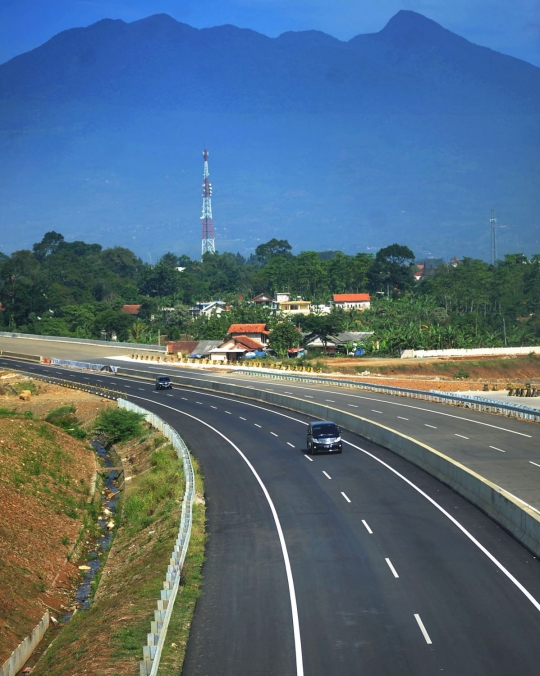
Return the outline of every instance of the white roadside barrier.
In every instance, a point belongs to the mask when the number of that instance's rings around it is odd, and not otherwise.
[[[189,451],[180,435],[170,425],[154,414],[120,397],[117,401],[119,407],[143,414],[147,422],[162,433],[171,443],[183,462],[185,479],[186,484],[178,536],[170,559],[161,593],[161,597],[157,602],[157,608],[154,612],[154,619],[151,623],[150,632],[147,636],[147,645],[143,647],[143,659],[140,663],[140,676],[156,676],[157,674],[171,616],[181,579],[181,573],[189,545],[192,523],[192,509],[195,492],[195,479]]]

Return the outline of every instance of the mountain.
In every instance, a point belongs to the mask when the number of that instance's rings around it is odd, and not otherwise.
[[[245,253],[272,237],[288,239],[295,249],[341,249],[349,253],[375,250],[396,241],[409,245],[418,256],[468,255],[489,258],[489,209],[496,209],[498,252],[540,253],[540,68],[473,44],[417,13],[400,10],[381,31],[343,42],[318,31],[289,32],[274,38],[229,25],[199,30],[161,14],[131,23],[106,19],[88,27],[62,32],[43,45],[0,66],[0,252],[29,247],[48,230],[60,231],[66,238],[127,246],[147,260],[169,250],[197,257],[200,247],[202,148],[209,147],[217,250]]]

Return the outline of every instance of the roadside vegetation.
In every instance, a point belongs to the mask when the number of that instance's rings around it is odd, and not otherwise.
[[[132,675],[138,672],[138,666],[165,575],[169,558],[177,536],[185,485],[182,464],[170,443],[156,431],[146,428],[142,437],[125,441],[116,446],[132,473],[126,486],[122,518],[90,609],[74,616],[34,668],[32,673],[41,676],[100,674]],[[173,675],[181,671],[196,599],[200,595],[201,572],[205,543],[205,508],[202,496],[204,490],[203,481],[197,463],[193,461],[196,474],[197,497],[194,509],[194,521],[189,551],[167,638],[167,644],[160,673]]]
[[[146,264],[128,249],[120,247],[102,249],[101,245],[66,241],[60,233],[49,232],[29,250],[18,251],[9,256],[0,253],[0,329],[48,335],[60,335],[87,338],[109,338],[140,343],[157,343],[158,338],[176,340],[185,335],[197,339],[224,339],[231,323],[265,322],[283,336],[291,325],[306,334],[329,335],[338,331],[374,331],[373,337],[365,346],[367,353],[396,356],[404,349],[431,349],[535,345],[540,341],[540,253],[529,257],[519,253],[506,255],[494,265],[466,257],[454,264],[424,262],[424,277],[418,283],[413,276],[417,269],[414,253],[405,245],[393,244],[373,254],[347,255],[339,251],[304,251],[294,256],[288,241],[273,239],[259,246],[249,258],[230,253],[205,254],[202,261],[168,252],[154,265]],[[328,315],[295,316],[291,322],[249,302],[260,291],[271,295],[283,290],[317,304],[327,304],[335,293],[370,292],[372,308],[364,312],[335,311]],[[188,308],[196,302],[222,299],[229,309],[220,315],[192,318]],[[121,312],[124,304],[141,305],[137,316]],[[293,343],[303,338],[291,333]]]

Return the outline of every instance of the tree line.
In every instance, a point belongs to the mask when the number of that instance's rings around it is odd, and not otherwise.
[[[293,322],[302,333],[326,335],[345,330],[374,331],[374,339],[365,348],[396,355],[404,348],[423,349],[538,344],[540,337],[540,256],[507,255],[494,266],[477,259],[465,258],[455,267],[444,263],[427,270],[421,282],[413,278],[417,270],[414,253],[405,245],[393,244],[377,252],[348,255],[338,251],[293,253],[288,241],[274,239],[258,246],[250,257],[229,253],[205,254],[202,261],[168,252],[154,265],[147,264],[125,247],[102,248],[99,244],[66,241],[60,233],[49,232],[29,250],[19,250],[8,256],[0,253],[0,329],[44,335],[61,335],[84,338],[110,338],[113,332],[119,340],[146,343],[157,342],[158,334],[175,340],[185,333],[197,339],[223,339],[231,322],[267,322],[273,329],[285,319],[248,302],[261,291],[271,295],[285,291],[318,304],[328,303],[334,293],[369,292],[373,303],[366,312],[333,310],[330,315],[295,316]],[[231,309],[221,315],[193,319],[188,309],[196,302],[222,299]],[[142,305],[137,317],[121,312],[124,304]]]

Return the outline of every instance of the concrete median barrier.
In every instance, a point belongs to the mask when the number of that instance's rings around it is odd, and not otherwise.
[[[242,386],[219,381],[200,380],[196,385],[193,378],[172,375],[173,384],[242,397],[304,413],[319,419],[331,419],[343,428],[392,451],[425,471],[453,489],[483,511],[520,541],[536,555],[540,557],[540,513],[508,492],[449,457],[415,439],[363,417],[324,405],[283,394],[259,390],[255,387]],[[130,371],[133,376],[149,379],[147,372]]]

